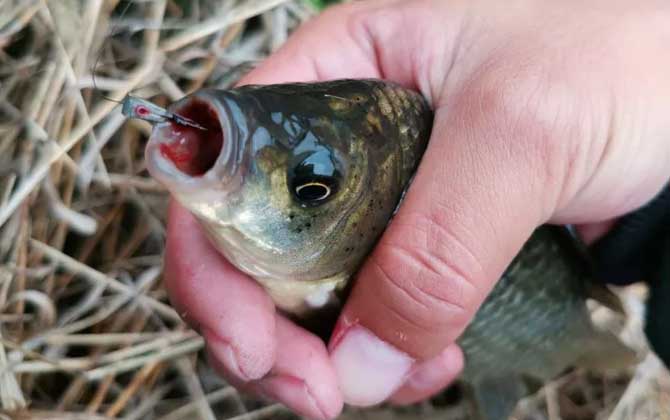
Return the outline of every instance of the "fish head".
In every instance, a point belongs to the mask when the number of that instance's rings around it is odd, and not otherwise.
[[[151,174],[166,186],[175,198],[196,216],[213,244],[235,265],[264,285],[280,308],[295,313],[322,306],[334,300],[334,290],[342,288],[371,249],[391,217],[404,187],[396,178],[399,172],[397,150],[370,121],[379,123],[373,97],[346,84],[336,91],[340,96],[329,95],[332,90],[278,85],[271,87],[250,86],[231,90],[201,90],[173,104],[168,111],[196,123],[188,126],[169,121],[155,125],[146,150],[147,165]]]

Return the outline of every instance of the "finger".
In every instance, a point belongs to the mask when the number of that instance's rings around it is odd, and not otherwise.
[[[341,78],[379,78],[391,80],[411,88],[419,89],[430,100],[435,96],[431,83],[434,75],[443,73],[450,64],[447,43],[456,38],[454,29],[458,26],[455,21],[462,15],[461,5],[436,3],[434,7],[425,7],[425,2],[401,0],[370,0],[363,2],[351,2],[330,8],[295,31],[283,46],[241,80],[240,84],[262,84],[336,79]],[[432,22],[438,15],[441,25],[416,26],[416,22]],[[430,48],[415,48],[430,43]]]
[[[277,355],[276,361],[270,373],[265,378],[250,385],[250,390],[273,400],[281,402],[300,414],[317,419],[331,419],[337,417],[342,410],[343,402],[339,392],[337,379],[324,343],[311,334],[293,324],[282,316],[278,315],[276,325],[278,346],[281,350]]]
[[[538,130],[531,126],[510,128],[505,109],[499,110],[478,92],[466,92],[446,110],[437,109],[433,134],[421,165],[400,209],[368,260],[360,271],[331,343],[332,357],[339,375],[345,401],[363,405],[378,404],[396,391],[417,360],[425,360],[436,356],[459,336],[507,265],[536,227],[548,216],[542,203],[550,202],[544,193],[553,193],[556,181],[548,180],[541,166],[544,152],[528,140],[528,134]],[[387,366],[384,370],[385,380],[375,388],[375,394],[357,395],[363,382],[375,383],[381,367],[375,364],[379,354],[383,354]],[[353,372],[347,366],[354,361],[371,368]],[[530,152],[538,155],[524,159]]]
[[[281,315],[276,315],[276,337],[279,349],[274,366],[263,379],[248,382],[242,381],[237,375],[231,374],[230,370],[212,350],[207,347],[207,356],[209,365],[232,385],[241,390],[278,402],[303,415],[316,419],[329,419],[337,417],[342,410],[343,402],[338,387],[337,379],[324,343],[311,334],[295,325]]]
[[[317,17],[306,23],[293,33],[286,43],[240,81],[240,85],[251,84],[264,84],[326,80],[346,77],[351,78],[379,77],[380,74],[373,57],[366,48],[362,33],[357,29],[352,30],[350,23],[359,16],[375,6],[379,1],[359,2],[331,8]]]
[[[415,403],[431,397],[439,392],[449,385],[458,375],[462,370],[464,361],[462,352],[458,346],[452,345],[434,358],[423,362],[417,365],[410,374],[408,378],[402,386],[390,399],[391,403],[399,405],[406,405]]]
[[[165,282],[171,301],[178,311],[205,338],[209,351],[228,369],[229,374],[243,381],[257,379],[265,375],[274,363],[277,344],[275,337],[275,311],[273,303],[261,287],[240,272],[218,254],[201,231],[197,222],[185,209],[173,201],[169,210],[167,245],[165,257]]]
[[[275,364],[270,372],[262,379],[249,382],[242,382],[236,376],[231,376],[228,368],[221,363],[217,356],[208,351],[208,363],[232,385],[241,390],[285,405],[294,411],[310,418],[319,419],[331,419],[337,417],[342,410],[343,404],[338,388],[337,379],[324,344],[306,331],[296,326],[281,315],[277,315],[276,326],[278,346],[283,350],[278,353]]]

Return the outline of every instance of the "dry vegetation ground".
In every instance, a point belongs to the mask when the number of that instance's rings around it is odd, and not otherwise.
[[[295,26],[315,13],[306,1],[268,0],[138,0],[132,3],[115,0],[1,0],[0,5],[0,278],[0,418],[76,419],[273,419],[296,418],[279,405],[259,402],[236,392],[211,372],[201,357],[202,340],[182,323],[167,301],[161,282],[161,255],[164,243],[166,191],[148,176],[143,161],[143,149],[150,127],[142,121],[125,121],[116,103],[104,99],[102,93],[119,99],[129,92],[164,105],[204,85],[228,87],[237,76],[228,71],[241,63],[259,60],[281,45]],[[579,419],[608,418],[633,374],[627,371],[606,375],[571,372],[520,404],[519,419]],[[469,418],[456,389],[436,399],[410,409],[346,413],[343,419]],[[649,358],[645,369],[639,369],[636,383],[658,385],[660,368]],[[668,383],[652,397],[669,407]],[[648,401],[647,385],[634,387]],[[622,413],[618,418],[655,418]],[[96,65],[97,90],[93,87],[92,68]],[[629,392],[628,400],[641,400]]]

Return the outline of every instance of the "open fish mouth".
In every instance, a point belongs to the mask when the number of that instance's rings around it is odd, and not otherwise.
[[[187,96],[171,105],[168,109],[176,118],[155,125],[145,151],[147,166],[149,173],[174,193],[192,191],[217,183],[220,187],[232,152],[233,141],[228,115],[221,103],[205,91]]]

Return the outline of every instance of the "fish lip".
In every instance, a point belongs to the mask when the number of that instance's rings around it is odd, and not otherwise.
[[[223,142],[220,153],[212,167],[202,174],[194,176],[181,171],[174,163],[161,152],[160,145],[175,141],[171,133],[173,122],[168,121],[155,124],[145,150],[145,161],[150,175],[166,186],[171,192],[182,194],[199,192],[206,188],[224,189],[233,180],[237,167],[234,156],[237,149],[236,145],[239,137],[233,128],[232,119],[226,105],[210,90],[204,89],[186,96],[166,107],[169,112],[180,115],[180,111],[195,101],[205,103],[216,113],[223,136]]]

